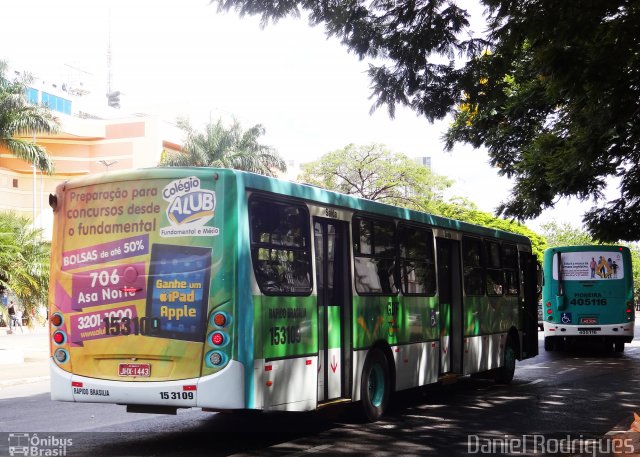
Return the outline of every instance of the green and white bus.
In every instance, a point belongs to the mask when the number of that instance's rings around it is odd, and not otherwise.
[[[488,371],[500,382],[511,382],[516,361],[537,355],[536,262],[529,239],[523,236],[373,202],[309,186],[233,170],[204,168],[157,168],[89,176],[62,183],[49,200],[54,212],[50,299],[52,400],[127,404],[127,410],[175,413],[177,408],[198,407],[212,411],[239,409],[305,411],[336,403],[361,401],[366,418],[376,420],[384,411],[392,392],[435,383],[442,379]]]
[[[566,342],[577,342],[590,339],[603,342],[608,350],[612,348],[617,352],[623,352],[625,343],[631,342],[634,336],[635,313],[633,298],[633,274],[630,250],[624,246],[585,245],[556,247],[545,250],[543,267],[544,283],[542,291],[543,311],[544,346],[547,351],[564,348]]]

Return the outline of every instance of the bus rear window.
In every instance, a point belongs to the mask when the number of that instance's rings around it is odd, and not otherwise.
[[[260,290],[266,295],[310,295],[312,286],[311,279],[310,244],[309,216],[305,207],[301,205],[275,202],[256,198],[251,201],[249,207],[249,214],[251,237],[251,249],[254,272]]]

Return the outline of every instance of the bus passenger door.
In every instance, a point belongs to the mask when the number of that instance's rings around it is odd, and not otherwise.
[[[350,349],[345,347],[345,341],[349,341],[345,334],[348,328],[350,295],[350,280],[348,237],[348,224],[334,220],[314,217],[314,232],[318,320],[318,402],[324,402],[350,395],[346,390],[346,381],[350,375]]]
[[[459,241],[441,238],[436,238],[439,308],[440,342],[440,375],[447,373],[462,373],[463,347],[463,325],[461,280],[460,247]]]
[[[541,284],[538,286],[538,270],[539,266],[535,255],[524,252],[520,252],[521,266],[524,284],[523,297],[524,324],[523,326],[524,332],[522,344],[522,357],[526,358],[538,355],[538,297]]]

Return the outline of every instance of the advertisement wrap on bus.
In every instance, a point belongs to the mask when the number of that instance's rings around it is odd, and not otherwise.
[[[54,275],[51,317],[56,330],[52,335],[52,348],[58,375],[68,379],[69,372],[88,379],[75,381],[63,396],[94,401],[171,403],[173,399],[190,400],[195,405],[195,388],[175,385],[154,393],[155,398],[147,398],[150,392],[138,399],[130,397],[113,385],[95,380],[124,380],[142,382],[193,379],[216,372],[219,368],[210,364],[211,350],[203,345],[206,330],[230,345],[229,318],[225,311],[230,302],[229,289],[224,286],[224,281],[232,281],[232,272],[223,270],[223,255],[233,256],[233,251],[225,252],[225,237],[221,230],[225,207],[217,207],[215,179],[204,181],[194,175],[177,179],[148,179],[110,182],[73,188],[65,192],[56,221],[53,268],[60,272]],[[219,344],[215,360],[230,361],[229,348]],[[210,303],[214,304],[218,314],[209,316]]]
[[[243,409],[305,411],[343,402],[361,401],[366,419],[375,421],[386,409],[392,392],[475,373],[488,372],[500,382],[511,382],[517,361],[537,355],[537,294],[536,261],[526,237],[381,204],[294,183],[233,170],[201,168],[155,168],[89,176],[64,182],[49,199],[54,215],[49,305],[52,400],[125,404],[130,412],[175,413],[176,408],[199,407],[208,410]]]

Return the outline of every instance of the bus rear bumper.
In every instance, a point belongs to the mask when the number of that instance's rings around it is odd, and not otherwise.
[[[592,336],[611,337],[614,339],[621,339],[628,343],[634,338],[634,321],[622,324],[600,325],[567,325],[544,322],[544,337],[563,337]]]
[[[244,409],[244,368],[242,364],[232,360],[225,369],[218,373],[204,377],[171,381],[112,381],[74,375],[61,369],[54,361],[50,358],[51,389],[51,399],[60,401],[127,404],[168,406],[182,408],[195,407],[225,409]]]

